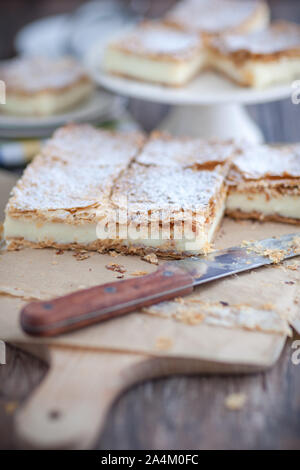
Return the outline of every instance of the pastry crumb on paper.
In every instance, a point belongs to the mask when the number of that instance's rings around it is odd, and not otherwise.
[[[146,271],[136,271],[129,274],[132,276],[136,276],[136,277],[140,276],[144,276],[148,274],[150,274]]]
[[[291,242],[290,243],[290,247],[296,252],[294,253],[300,254],[300,236],[295,236]]]
[[[266,248],[261,246],[259,243],[255,243],[253,246],[247,245],[243,245],[248,247],[247,248],[248,253],[249,252],[253,252],[259,255],[261,255],[267,257],[275,264],[277,264],[284,260],[286,255],[287,254],[285,250],[267,249]]]
[[[158,258],[156,254],[155,253],[151,253],[146,255],[141,259],[151,264],[159,265],[158,264]]]
[[[267,257],[275,264],[279,264],[280,262],[284,260],[291,250],[294,250],[297,255],[298,251],[300,254],[300,237],[294,237],[292,241],[289,243],[289,247],[287,250],[273,249],[267,249],[258,242],[244,240],[241,245],[241,247],[246,247],[248,253],[253,252],[259,255]]]
[[[203,322],[206,316],[202,313],[196,313],[192,311],[189,310],[185,310],[176,314],[175,314],[173,318],[180,322],[191,325],[196,325]]]
[[[244,393],[232,393],[225,398],[225,405],[228,410],[237,411],[243,409],[247,401],[247,395]]]
[[[289,319],[282,316],[276,311],[271,303],[268,303],[256,308],[246,304],[229,304],[223,301],[215,302],[204,302],[198,297],[194,297],[178,298],[173,301],[166,301],[143,309],[144,313],[165,318],[172,318],[178,322],[193,326],[194,325],[202,324],[221,327],[243,329],[251,331],[259,331],[269,333],[292,335],[292,331],[289,325]]]
[[[156,349],[160,351],[166,351],[172,348],[173,344],[173,340],[169,337],[165,337],[161,336],[156,339],[155,348]]]
[[[263,304],[262,307],[265,310],[275,310],[275,308],[274,303],[273,305],[270,301],[270,303]]]
[[[78,252],[77,252],[76,251],[73,255],[74,258],[78,261],[83,261],[90,258],[92,254],[84,250]]]
[[[122,274],[126,272],[127,271],[124,265],[122,265],[115,263],[110,263],[104,267],[107,267],[105,268],[114,272],[116,272]]]
[[[285,268],[292,271],[297,271],[299,269],[299,265],[296,263],[292,263],[294,264],[286,265],[285,264]]]
[[[0,295],[5,295],[22,299],[26,301],[39,300],[47,300],[49,296],[49,295],[38,290],[26,289],[15,287],[10,286],[0,285]]]

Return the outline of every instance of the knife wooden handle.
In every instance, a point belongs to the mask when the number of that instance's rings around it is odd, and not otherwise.
[[[193,291],[193,279],[191,275],[171,263],[165,263],[155,272],[145,276],[106,284],[79,291],[50,301],[28,303],[22,310],[20,320],[22,329],[28,334],[38,336],[53,336],[126,314],[143,307],[147,306],[182,295],[187,295]]]

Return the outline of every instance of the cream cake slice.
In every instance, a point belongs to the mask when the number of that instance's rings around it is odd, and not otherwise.
[[[223,217],[227,189],[225,183],[225,167],[223,172],[219,170],[198,170],[176,166],[147,166],[134,162],[113,187],[111,202],[114,209],[118,214],[118,234],[119,240],[116,244],[116,249],[129,253],[142,254],[153,252],[161,256],[178,257],[202,253],[208,251],[215,233]]]
[[[296,224],[300,224],[300,144],[290,146],[272,147],[267,145],[251,146],[244,150],[235,158],[232,169],[230,170],[228,178],[229,192],[226,205],[226,214],[235,218],[249,218],[262,220],[270,220]]]
[[[270,15],[268,6],[265,1],[247,0],[183,0],[170,10],[165,17],[165,23],[183,30],[194,31],[206,37],[223,34],[228,32],[239,33],[245,33],[266,27],[269,22]]]
[[[45,247],[106,251],[112,248],[121,252],[142,254],[154,252],[161,256],[178,257],[206,252],[223,216],[227,191],[226,180],[231,152],[218,155],[218,161],[212,165],[211,153],[204,158],[200,154],[204,144],[195,140],[188,153],[190,161],[180,161],[179,154],[167,149],[172,143],[171,137],[161,136],[161,149],[156,151],[166,157],[165,164],[159,166],[153,162],[139,162],[139,156],[143,155],[144,137],[139,134],[114,133],[95,129],[88,125],[70,125],[56,131],[53,137],[28,167],[14,189],[7,206],[4,233],[8,248],[12,250],[28,246],[40,248]],[[182,139],[181,148],[190,141]],[[150,148],[155,139],[153,135],[149,142]],[[148,149],[144,156],[154,154]],[[176,145],[180,153],[179,139]],[[193,151],[196,156],[192,162]],[[208,162],[206,169],[204,159]]]
[[[69,57],[57,58],[53,59],[42,57],[22,57],[0,62],[0,79],[5,82],[6,90],[6,103],[0,106],[0,112],[13,115],[44,116],[51,115],[62,112],[69,109],[88,98],[91,94],[94,87],[91,80],[81,65],[75,60]]]
[[[235,82],[243,86],[262,88],[275,83],[288,82],[300,77],[300,26],[292,23],[281,21],[272,23],[272,25],[264,30],[247,34],[238,35],[228,34],[219,38],[215,38],[210,41],[210,63],[213,68],[223,73]]]
[[[105,70],[111,73],[143,81],[156,83],[168,86],[182,86],[192,79],[206,64],[206,51],[203,47],[202,41],[198,35],[193,33],[183,31],[179,31],[157,22],[145,22],[138,26],[126,36],[118,40],[111,42],[107,47],[104,55],[103,66]]]
[[[238,149],[233,141],[204,140],[199,138],[179,137],[174,137],[159,131],[153,131],[142,150],[137,156],[136,161],[141,164],[149,166],[165,166],[170,167],[177,166],[185,168],[192,168],[196,170],[214,170],[216,167],[225,165],[228,167],[232,158],[236,153]]]
[[[99,241],[97,235],[97,223],[104,218],[109,205],[110,195],[114,184],[142,146],[145,138],[139,134],[124,134],[95,129],[88,125],[71,125],[56,131],[53,137],[29,166],[13,190],[7,206],[4,227],[4,235],[9,249],[17,249],[25,246],[42,247],[101,249],[105,241]]]

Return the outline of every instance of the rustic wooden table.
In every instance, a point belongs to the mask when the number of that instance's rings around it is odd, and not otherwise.
[[[268,372],[244,377],[177,377],[145,383],[132,389],[118,399],[110,411],[103,434],[99,436],[98,449],[285,449],[300,449],[300,366],[292,363],[292,341],[300,338],[289,340],[277,365]],[[12,426],[14,410],[25,400],[47,372],[47,366],[38,360],[11,346],[7,347],[7,365],[0,367],[0,449],[16,449],[17,445]],[[267,141],[274,142],[292,142],[300,140],[300,105],[293,105],[290,100],[250,108],[251,113],[263,130]],[[16,29],[16,24],[21,27],[20,14],[16,22],[12,11],[22,11],[23,21],[46,13],[65,10],[81,2],[74,0],[28,2],[17,0],[1,3],[0,31],[6,42],[0,41],[0,53],[4,58],[12,53],[11,39]],[[129,108],[147,129],[154,128],[166,108],[133,100]],[[300,22],[300,5],[298,0],[270,0],[273,16]],[[232,392],[241,392],[247,395],[247,405],[240,411],[229,411],[224,406],[225,397]],[[151,14],[170,4],[172,0],[153,0]],[[8,15],[3,10],[5,3]]]

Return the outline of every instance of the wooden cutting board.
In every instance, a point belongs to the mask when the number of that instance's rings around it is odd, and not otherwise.
[[[49,449],[84,449],[91,448],[99,436],[111,405],[120,394],[131,386],[145,380],[179,374],[217,374],[252,373],[258,371],[258,367],[243,366],[219,362],[196,359],[174,358],[152,358],[134,354],[102,352],[82,349],[63,348],[51,347],[45,349],[40,345],[37,351],[23,345],[23,349],[28,350],[32,353],[45,356],[50,363],[50,369],[46,377],[33,393],[30,398],[17,413],[15,417],[16,431],[22,448]],[[281,345],[277,342],[277,356],[281,349]]]
[[[172,318],[162,318],[137,312],[119,319],[56,338],[40,339],[27,336],[20,330],[18,319],[20,309],[25,302],[24,297],[45,298],[102,283],[115,279],[115,274],[104,267],[113,262],[126,266],[128,277],[136,271],[152,272],[157,268],[135,257],[116,257],[96,254],[87,260],[79,261],[69,252],[57,256],[54,250],[26,250],[0,255],[0,285],[3,294],[0,298],[0,338],[18,345],[46,358],[50,365],[49,374],[16,416],[16,426],[23,443],[36,448],[85,448],[92,445],[104,421],[108,408],[117,395],[133,384],[148,378],[165,376],[176,373],[251,373],[271,367],[279,357],[286,339],[285,334],[274,334],[198,324],[193,326],[176,321]],[[287,304],[285,299],[295,295],[295,282],[286,281],[292,273],[283,273],[280,269],[264,268],[256,273],[249,273],[201,288],[202,297],[229,301],[233,296],[237,302],[241,296],[254,305],[271,299],[283,312]],[[229,246],[244,239],[257,239],[296,231],[295,227],[278,224],[239,224],[227,220],[220,232],[218,247]],[[0,208],[3,207],[14,179],[5,174],[0,174]]]

